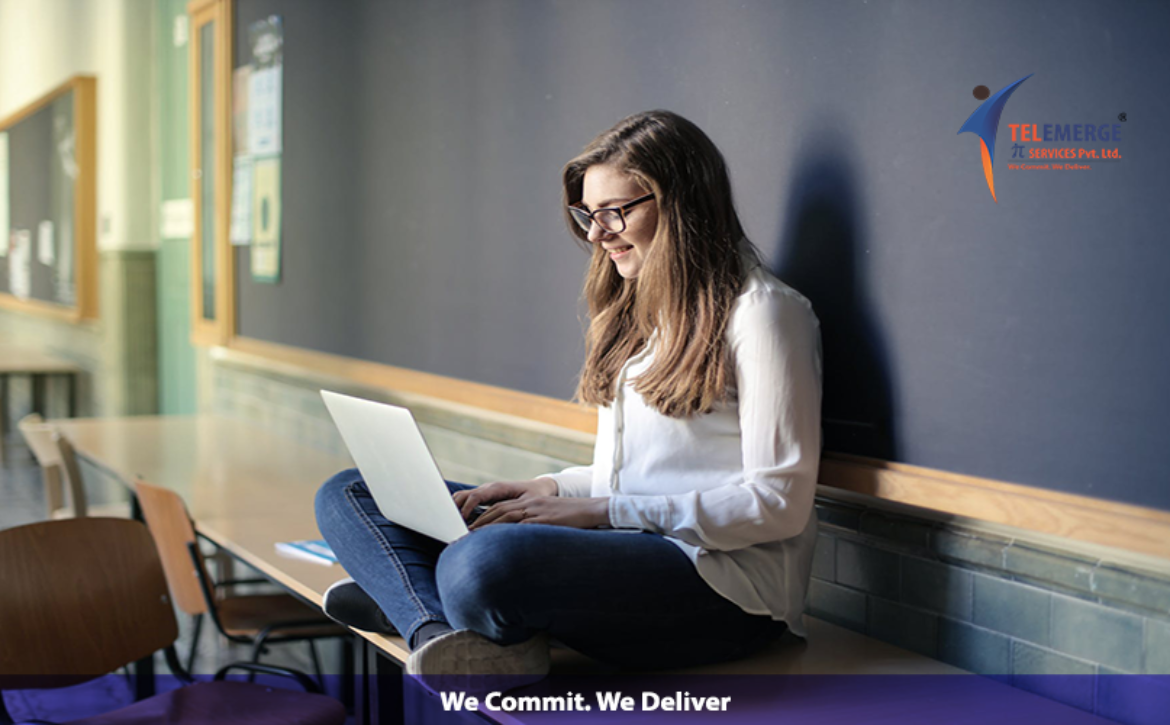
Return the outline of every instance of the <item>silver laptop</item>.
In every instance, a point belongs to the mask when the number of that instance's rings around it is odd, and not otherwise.
[[[393,522],[449,544],[470,531],[456,505],[410,411],[404,408],[365,400],[322,390],[324,401],[348,449],[383,515]]]

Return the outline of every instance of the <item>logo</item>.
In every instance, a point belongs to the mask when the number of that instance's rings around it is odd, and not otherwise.
[[[958,134],[969,132],[974,133],[980,140],[983,169],[993,200],[998,203],[994,186],[993,164],[997,130],[1001,115],[1007,101],[1017,88],[1033,74],[1029,74],[1005,87],[988,98],[977,108],[959,130]],[[987,88],[981,86],[976,89],[978,97],[986,97]]]
[[[1088,144],[1103,143],[1113,144],[1121,141],[1121,125],[1117,123],[1008,123],[1011,134],[1011,158],[1020,160],[1008,163],[1008,170],[1090,171],[1095,163],[1119,162],[1122,158],[1119,148],[1105,146],[1089,147]],[[1034,74],[1028,74],[992,95],[986,86],[977,86],[973,92],[974,97],[983,102],[959,129],[958,134],[969,132],[979,137],[983,171],[994,202],[998,203],[994,181],[994,164],[996,137],[1001,116],[1008,100],[1017,88]],[[1116,119],[1122,123],[1126,122],[1127,114],[1123,112]],[[1045,147],[1038,144],[1059,144],[1055,147]]]

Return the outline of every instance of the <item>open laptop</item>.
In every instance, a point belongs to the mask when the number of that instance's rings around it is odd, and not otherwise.
[[[457,507],[410,411],[404,408],[370,401],[322,390],[324,402],[381,512],[390,521],[449,544],[469,532]]]

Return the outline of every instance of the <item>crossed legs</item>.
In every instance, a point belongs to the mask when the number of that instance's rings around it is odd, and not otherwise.
[[[470,629],[503,646],[522,642],[542,631],[574,649],[607,664],[630,669],[676,668],[739,658],[759,649],[783,632],[784,625],[765,616],[748,614],[707,586],[686,554],[660,534],[572,528],[540,524],[497,524],[479,529],[448,545],[392,523],[381,513],[356,469],[338,473],[321,487],[316,502],[319,527],[348,573],[376,601],[396,628],[408,639],[427,622],[446,622],[454,629]],[[451,492],[470,486],[448,482]]]

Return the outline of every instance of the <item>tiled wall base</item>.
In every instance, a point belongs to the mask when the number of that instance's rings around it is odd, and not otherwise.
[[[822,497],[817,504],[821,526],[809,599],[809,611],[818,617],[976,673],[994,676],[1085,710],[1126,722],[1118,693],[1127,686],[1127,678],[1091,676],[1130,674],[1170,674],[1170,576],[1164,566],[1134,567],[1125,554],[1103,550],[1086,554],[1083,546],[1066,548],[1030,541],[1028,535],[1012,536],[980,526],[940,522]],[[1170,690],[1159,694],[1170,708]],[[1083,675],[1087,677],[1055,678],[1041,675]]]
[[[590,437],[504,415],[487,414],[467,406],[381,390],[363,389],[338,380],[293,378],[214,358],[203,350],[199,364],[200,410],[248,420],[303,443],[343,456],[347,453],[318,392],[323,388],[411,408],[442,471],[449,480],[476,484],[494,480],[528,478],[554,471],[591,458],[592,446]]]
[[[98,319],[76,324],[54,320],[29,313],[0,310],[0,344],[40,351],[74,362],[84,369],[79,381],[79,416],[151,414],[157,410],[157,388],[154,253],[149,251],[107,251],[100,254],[100,306]],[[10,390],[10,412],[13,421],[30,410],[31,398],[28,379],[19,376],[12,379]],[[49,416],[65,416],[68,409],[63,381],[50,381],[47,403]]]

